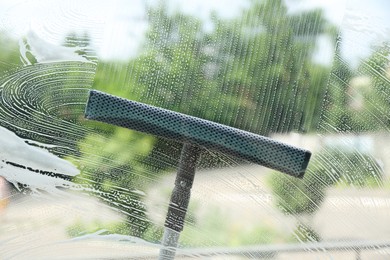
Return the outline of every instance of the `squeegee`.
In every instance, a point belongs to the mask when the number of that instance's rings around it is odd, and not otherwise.
[[[270,168],[299,178],[303,177],[311,155],[309,151],[276,141],[266,137],[210,121],[142,103],[121,98],[98,91],[90,90],[84,117],[88,119],[108,123],[183,143],[175,184],[171,197],[165,224],[165,228],[160,253],[160,259],[174,259],[180,233],[183,229],[184,222],[190,197],[190,192],[194,180],[196,163],[201,153],[204,148],[219,152]]]

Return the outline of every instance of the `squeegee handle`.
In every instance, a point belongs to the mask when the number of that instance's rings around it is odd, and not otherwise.
[[[85,113],[86,118],[103,122],[135,130],[169,139],[202,147],[227,154],[289,174],[296,177],[303,177],[311,155],[309,151],[291,146],[256,134],[195,117],[172,111],[137,102],[113,96],[99,91],[92,90],[90,91]]]

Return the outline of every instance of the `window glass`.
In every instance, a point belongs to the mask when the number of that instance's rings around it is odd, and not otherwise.
[[[115,102],[108,102],[97,110],[113,117],[104,123],[84,118],[90,89],[119,97],[246,131],[310,151],[312,155],[304,177],[297,178],[246,159],[231,151],[244,145],[235,139],[229,149],[221,149],[230,142],[218,129],[216,137],[212,137],[213,129],[198,135],[205,140],[195,165],[195,175],[187,212],[176,250],[177,257],[220,259],[233,256],[238,259],[267,257],[280,258],[385,259],[389,257],[388,220],[390,210],[388,157],[390,96],[389,2],[383,1],[308,1],[302,0],[222,1],[63,1],[16,1],[0,3],[0,250],[5,259],[46,259],[157,258],[164,242],[164,227],[177,172],[189,151],[183,152],[182,134],[198,134],[197,130],[182,123],[171,139],[161,137],[175,122],[165,122],[166,117],[156,118],[162,128],[151,127],[153,134],[135,130],[151,129],[144,121],[150,114],[137,114],[135,120],[125,128],[116,126],[130,111],[114,112]],[[182,204],[188,194],[182,193],[177,200]],[[207,142],[218,142],[219,146],[207,147]],[[188,187],[178,180],[176,189]],[[187,165],[183,172],[191,172]]]

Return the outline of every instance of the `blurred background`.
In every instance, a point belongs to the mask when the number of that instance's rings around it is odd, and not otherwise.
[[[3,259],[76,259],[157,258],[165,218],[182,144],[114,126],[85,120],[84,111],[89,89],[96,89],[118,96],[202,118],[273,138],[312,151],[313,155],[305,177],[301,180],[206,149],[199,160],[185,227],[181,235],[178,257],[217,259],[275,258],[332,259],[389,259],[390,229],[387,223],[390,216],[390,153],[387,148],[390,141],[390,20],[387,14],[390,4],[386,0],[364,1],[329,1],[283,0],[235,1],[231,0],[197,1],[17,1],[0,1],[0,252]]]

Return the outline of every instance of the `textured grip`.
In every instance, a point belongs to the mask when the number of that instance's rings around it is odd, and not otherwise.
[[[172,111],[113,96],[99,91],[91,90],[86,108],[85,115],[86,118],[103,122],[139,131],[185,143],[188,143],[221,152],[289,174],[296,177],[303,177],[311,155],[309,151],[281,143],[265,137],[231,127]]]

